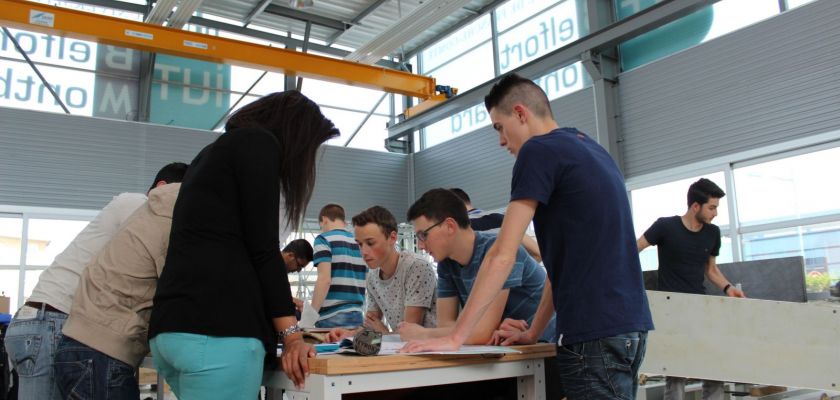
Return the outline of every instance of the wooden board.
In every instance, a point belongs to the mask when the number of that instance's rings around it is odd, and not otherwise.
[[[452,366],[493,362],[501,362],[552,357],[556,356],[556,345],[549,343],[543,343],[532,345],[511,347],[522,352],[515,354],[493,354],[489,355],[471,354],[439,355],[411,355],[407,354],[380,356],[364,356],[335,354],[319,356],[309,360],[310,372],[329,376],[360,373],[396,371],[418,369],[435,368]]]

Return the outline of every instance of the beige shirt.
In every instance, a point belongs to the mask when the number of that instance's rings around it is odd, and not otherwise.
[[[168,248],[173,209],[180,187],[180,182],[159,187],[150,192],[149,200],[127,219],[120,229],[84,271],[74,298],[70,315],[63,329],[64,334],[96,350],[133,366],[137,366],[149,351],[147,337],[148,323],[158,279],[163,268]]]

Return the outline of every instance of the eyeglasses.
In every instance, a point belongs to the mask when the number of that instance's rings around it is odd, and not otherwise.
[[[434,228],[438,226],[443,223],[445,219],[438,222],[426,229],[421,231],[416,231],[416,236],[418,240],[424,242],[427,240],[429,232]]]

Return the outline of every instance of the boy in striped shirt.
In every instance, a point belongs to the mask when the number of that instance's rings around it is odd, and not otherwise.
[[[319,213],[319,225],[322,232],[314,241],[314,264],[317,268],[318,274],[312,299],[312,307],[321,315],[315,324],[317,328],[354,327],[362,325],[363,321],[362,311],[365,294],[365,284],[367,269],[353,234],[346,229],[345,214],[344,208],[336,204],[326,204]]]

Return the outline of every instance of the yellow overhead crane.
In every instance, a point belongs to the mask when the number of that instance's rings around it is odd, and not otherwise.
[[[279,72],[286,74],[324,80],[420,98],[422,103],[406,111],[406,117],[411,117],[444,101],[453,93],[447,89],[439,92],[434,78],[391,69],[224,38],[69,9],[32,2],[16,0],[0,0],[0,25],[153,52],[157,52],[221,63]]]

